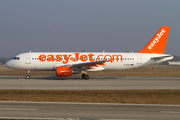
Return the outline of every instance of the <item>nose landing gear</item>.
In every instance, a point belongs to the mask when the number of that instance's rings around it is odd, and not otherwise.
[[[26,79],[30,79],[30,71],[28,71],[28,73],[26,77]]]
[[[27,74],[26,79],[30,79],[30,75],[28,75]]]

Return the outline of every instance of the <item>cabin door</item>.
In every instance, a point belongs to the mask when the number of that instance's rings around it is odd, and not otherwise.
[[[138,55],[137,58],[137,64],[142,64],[142,55]]]
[[[25,64],[31,64],[30,55],[31,54],[27,54],[26,56],[25,54]]]

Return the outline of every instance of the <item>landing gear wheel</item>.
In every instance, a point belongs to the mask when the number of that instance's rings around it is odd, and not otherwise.
[[[86,74],[84,77],[85,80],[88,80],[89,78],[88,74],[87,76]]]
[[[83,73],[82,76],[83,79],[88,80],[89,78],[89,76],[88,75]]]
[[[83,77],[87,74],[83,73],[82,76],[83,80],[85,78]]]
[[[30,75],[28,75],[27,74],[26,79],[30,79]]]

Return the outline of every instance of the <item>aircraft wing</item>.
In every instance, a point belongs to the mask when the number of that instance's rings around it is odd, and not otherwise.
[[[87,62],[72,64],[63,65],[64,67],[68,66],[66,67],[72,67],[79,70],[84,71],[98,71],[106,69],[101,66],[105,66],[104,62],[105,63],[110,61],[107,60],[104,60],[100,61]]]
[[[109,62],[107,61],[94,61],[92,62],[86,62],[74,64],[73,65],[72,67],[77,67],[84,66],[88,66],[91,67],[89,66],[102,65],[106,65],[102,63]]]

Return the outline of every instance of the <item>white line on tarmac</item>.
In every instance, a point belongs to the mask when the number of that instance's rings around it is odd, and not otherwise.
[[[180,112],[178,111],[159,111],[162,113],[168,113],[173,114],[171,113],[180,114]]]
[[[24,110],[28,111],[29,110],[34,111],[38,109],[30,109],[18,108],[0,108],[0,110]]]
[[[20,119],[25,120],[23,119],[32,120],[30,119],[35,120],[33,119],[40,120],[141,120],[139,119],[95,119],[81,118],[36,118],[22,117],[0,117],[0,119],[7,119],[8,120],[13,119],[22,120]]]
[[[68,120],[70,119],[60,118],[38,118],[24,117],[0,117],[0,119],[4,119],[11,120],[11,119],[16,120]],[[75,119],[73,120],[77,120],[79,119]]]

